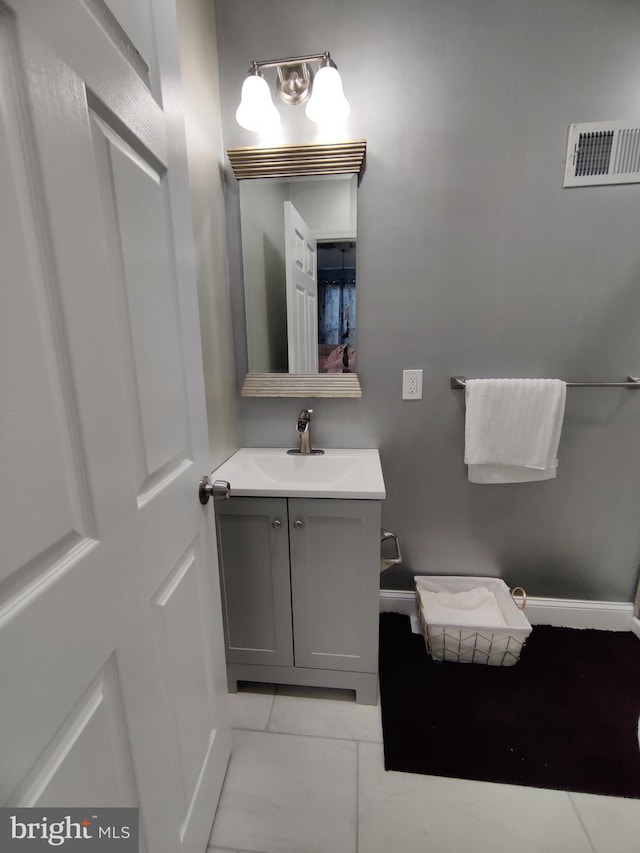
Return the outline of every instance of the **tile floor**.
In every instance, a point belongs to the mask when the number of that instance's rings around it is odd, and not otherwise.
[[[390,853],[544,853],[640,853],[640,801],[384,771],[380,707],[357,705],[351,692],[248,684],[230,698],[233,733],[233,751],[210,841],[209,853]]]

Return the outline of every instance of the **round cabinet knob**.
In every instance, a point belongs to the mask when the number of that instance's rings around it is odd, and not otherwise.
[[[294,521],[294,527],[298,529],[302,527],[303,526],[303,522],[302,521],[298,519],[299,520]]]
[[[281,521],[277,519],[272,522],[272,527],[276,529],[279,529],[281,526]]]

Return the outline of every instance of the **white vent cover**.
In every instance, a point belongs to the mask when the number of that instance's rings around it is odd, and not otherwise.
[[[640,182],[640,121],[612,121],[575,124],[570,125],[564,183],[564,187],[577,186],[631,183]]]

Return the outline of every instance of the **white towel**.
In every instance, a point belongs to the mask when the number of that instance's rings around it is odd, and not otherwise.
[[[557,453],[565,407],[566,383],[555,379],[477,379],[466,381],[465,454],[469,480],[476,483],[508,483],[545,480],[556,476]]]
[[[485,587],[475,587],[469,590],[456,593],[419,591],[420,603],[425,621],[431,625],[441,625],[485,627],[503,627],[507,624],[493,592]]]

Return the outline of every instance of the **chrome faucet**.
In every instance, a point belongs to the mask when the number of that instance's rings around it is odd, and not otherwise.
[[[300,411],[297,419],[296,428],[300,438],[300,447],[295,449],[287,450],[288,454],[303,455],[322,455],[325,451],[318,449],[313,449],[311,445],[311,433],[310,428],[312,409],[305,409]]]

